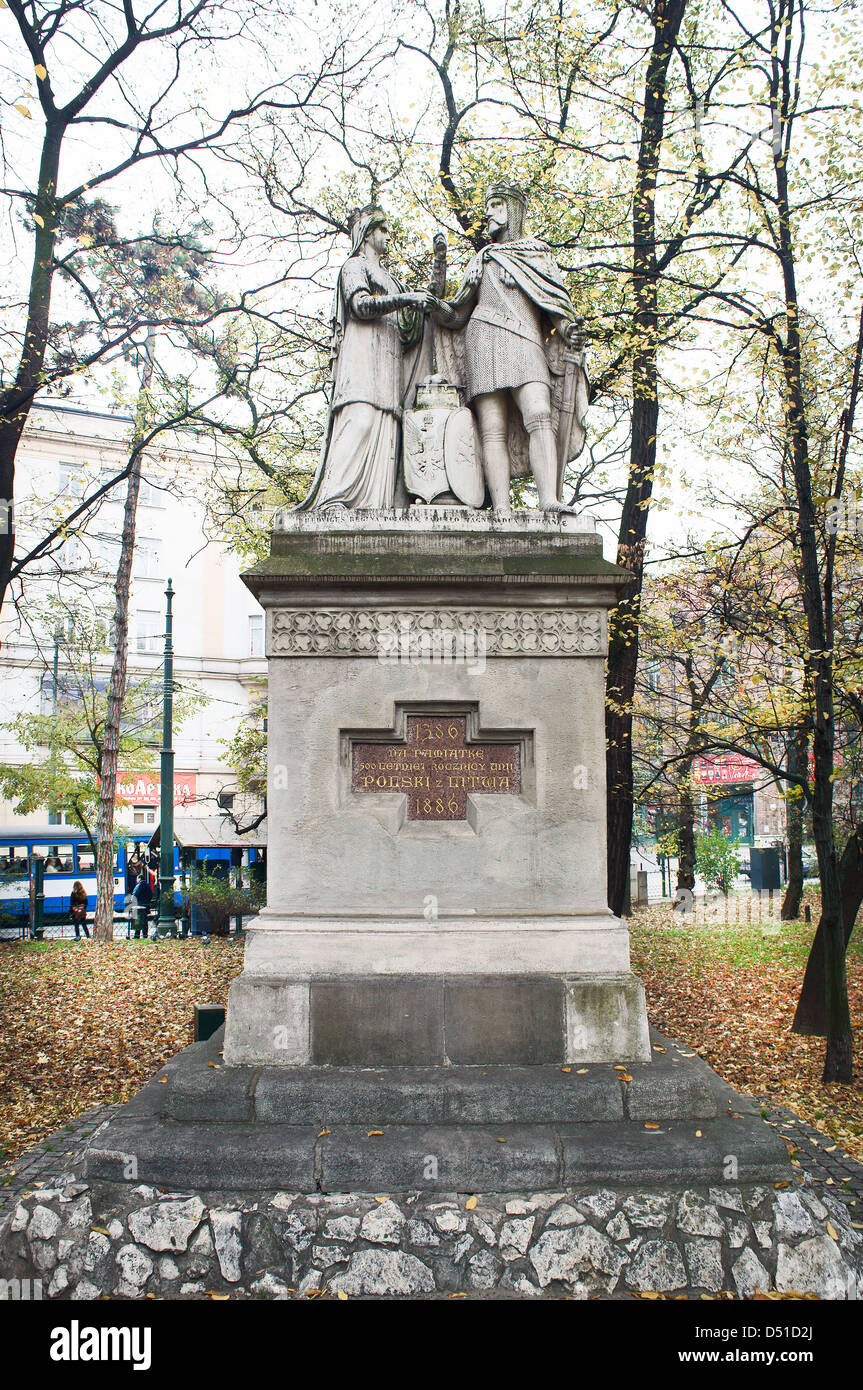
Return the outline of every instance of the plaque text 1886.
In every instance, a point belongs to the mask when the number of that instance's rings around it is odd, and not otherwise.
[[[466,742],[466,717],[454,715],[408,716],[406,743],[354,742],[352,749],[352,788],[353,792],[402,793],[408,796],[408,818],[414,820],[465,820],[467,796],[479,793],[518,794],[521,790],[521,749],[519,743]]]

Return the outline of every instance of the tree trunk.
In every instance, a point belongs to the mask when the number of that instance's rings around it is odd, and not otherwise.
[[[799,787],[790,784],[786,799],[788,878],[781,911],[781,920],[796,920],[799,915],[803,889],[803,865],[802,856],[804,797]],[[805,775],[808,757],[808,732],[806,726],[801,725],[794,731],[789,758],[789,772],[796,775]]]
[[[804,1036],[826,1036],[826,1004],[824,942],[824,933],[820,921],[810,951],[793,1024],[793,1031]],[[840,861],[839,870],[841,886],[842,908],[846,950],[863,901],[863,826],[858,826],[849,838]]]
[[[145,345],[145,361],[137,407],[131,466],[128,479],[120,554],[115,586],[114,632],[114,657],[109,688],[100,774],[100,790],[97,823],[97,900],[93,932],[93,940],[108,941],[113,939],[114,894],[113,871],[114,858],[113,833],[119,751],[120,725],[127,684],[129,599],[135,540],[136,516],[141,476],[141,441],[148,392],[153,372],[153,334],[151,329]]]
[[[694,824],[695,814],[693,801],[688,781],[679,787],[678,816],[678,861],[677,892],[684,890],[695,892],[695,843]],[[687,778],[689,770],[687,766]]]
[[[64,131],[63,122],[49,121],[46,125],[40,165],[37,196],[33,210],[36,225],[25,328],[21,354],[14,382],[0,393],[0,502],[6,523],[0,526],[0,610],[3,604],[11,575],[15,543],[13,510],[16,454],[34,397],[39,390],[48,340],[55,249],[59,212],[56,195],[61,144]]]
[[[815,508],[808,444],[808,425],[792,216],[788,182],[789,142],[793,116],[791,39],[797,0],[781,0],[771,14],[771,107],[781,137],[774,141],[773,160],[776,194],[776,224],[777,250],[782,271],[785,314],[785,343],[777,345],[785,386],[785,415],[794,477],[803,607],[806,617],[814,697],[812,807],[813,831],[818,861],[822,908],[825,1016],[827,1043],[822,1081],[848,1083],[852,1082],[852,1037],[845,964],[845,944],[839,874],[833,831],[834,699],[832,588],[828,557],[822,582],[818,547],[821,522]]]
[[[654,11],[654,37],[643,94],[644,110],[633,197],[633,334],[635,341],[632,372],[632,433],[628,485],[619,529],[617,561],[633,575],[610,616],[606,716],[607,764],[608,900],[611,911],[620,916],[627,908],[633,814],[632,707],[638,658],[639,615],[647,521],[655,471],[658,418],[658,284],[655,209],[656,180],[664,134],[668,67],[688,0],[668,0]]]

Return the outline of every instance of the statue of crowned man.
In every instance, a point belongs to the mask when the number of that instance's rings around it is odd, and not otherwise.
[[[472,414],[479,443],[476,471],[481,484],[443,496],[475,506],[483,493],[496,511],[511,511],[511,480],[533,475],[541,510],[562,511],[565,468],[583,449],[588,393],[581,324],[548,244],[524,233],[527,199],[514,183],[496,182],[488,188],[484,208],[490,242],[473,257],[454,296],[442,298],[445,269],[437,237],[435,270],[429,290],[408,295],[379,262],[390,233],[381,209],[365,209],[354,226],[352,255],[342,268],[336,292],[334,386],[324,448],[311,491],[302,506],[390,507],[403,504],[411,489],[398,474],[399,425],[406,410],[430,403],[429,387],[458,394]],[[437,369],[417,396],[416,383],[434,355]]]

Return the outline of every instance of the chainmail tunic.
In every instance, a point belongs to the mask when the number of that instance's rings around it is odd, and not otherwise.
[[[467,400],[491,392],[519,387],[530,382],[543,382],[550,385],[550,375],[544,350],[539,308],[500,266],[489,260],[483,268],[476,304],[465,330]]]

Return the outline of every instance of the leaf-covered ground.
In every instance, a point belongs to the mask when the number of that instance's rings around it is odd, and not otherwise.
[[[863,927],[858,924],[848,949],[847,968],[854,1042],[855,1078],[852,1087],[821,1084],[825,1040],[800,1037],[790,1031],[818,911],[817,898],[808,893],[813,922],[716,925],[683,924],[668,908],[655,907],[635,912],[632,921],[632,964],[645,983],[650,1020],[659,1031],[691,1047],[734,1087],[755,1095],[767,1095],[791,1109],[863,1163]],[[745,904],[749,895],[740,895],[739,903]]]
[[[225,1004],[230,980],[242,970],[243,945],[214,938],[207,946],[197,942],[116,942],[98,945],[71,942],[0,943],[0,1159],[17,1155],[58,1129],[68,1119],[99,1103],[114,1103],[128,1099],[176,1052],[193,1041],[193,1013],[195,1004]]]
[[[172,1054],[191,1042],[194,1004],[225,1003],[230,980],[242,969],[242,944],[214,939],[210,943],[122,942],[99,946],[69,942],[0,943],[0,1157],[14,1157],[92,1106],[129,1099]],[[849,985],[855,1034],[855,1084],[850,1088],[820,1084],[824,1040],[799,1038],[789,1030],[815,925],[787,923],[762,929],[756,922],[727,926],[682,924],[667,908],[655,907],[636,913],[632,920],[632,965],[645,981],[651,1020],[658,1029],[693,1048],[732,1084],[753,1094],[773,1096],[863,1162],[863,930],[858,926],[848,954]]]

